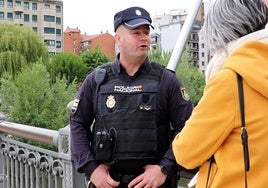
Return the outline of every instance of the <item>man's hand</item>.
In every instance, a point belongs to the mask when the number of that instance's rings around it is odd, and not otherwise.
[[[128,186],[130,188],[157,188],[161,186],[165,181],[167,177],[167,175],[165,175],[162,173],[159,165],[147,165],[143,168],[145,169],[144,173],[143,173],[131,181]]]
[[[96,188],[112,188],[117,187],[120,183],[121,182],[114,181],[109,174],[109,169],[110,167],[106,165],[102,164],[101,164],[94,170],[90,177],[91,182],[93,183]]]

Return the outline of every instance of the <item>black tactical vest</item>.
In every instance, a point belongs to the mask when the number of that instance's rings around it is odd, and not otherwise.
[[[155,63],[151,63],[151,69],[148,71],[143,71],[139,77],[128,83],[121,79],[113,73],[111,63],[102,67],[106,70],[104,82],[97,87],[97,94],[98,98],[97,109],[97,116],[94,125],[93,151],[97,160],[100,160],[108,162],[119,160],[132,159],[159,159],[167,149],[168,145],[168,140],[167,133],[169,129],[169,123],[161,120],[160,107],[160,97],[159,90],[161,86],[161,81],[164,67]]]

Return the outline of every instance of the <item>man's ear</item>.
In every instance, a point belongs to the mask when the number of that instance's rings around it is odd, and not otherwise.
[[[120,35],[116,33],[114,37],[114,38],[116,42],[120,39]]]
[[[120,48],[121,44],[121,38],[120,34],[116,33],[114,37],[116,45],[117,44]]]

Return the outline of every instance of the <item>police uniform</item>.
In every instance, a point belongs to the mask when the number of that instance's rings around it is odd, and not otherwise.
[[[114,179],[119,181],[126,186],[135,177],[143,172],[143,167],[147,164],[157,164],[161,166],[162,172],[168,174],[167,183],[170,183],[172,177],[177,174],[178,166],[176,163],[170,144],[171,139],[183,128],[185,122],[191,114],[192,110],[192,105],[186,92],[185,88],[175,74],[156,63],[151,63],[147,59],[134,76],[129,76],[120,64],[119,60],[104,66],[105,71],[100,73],[105,75],[104,79],[98,74],[97,69],[89,74],[83,83],[78,96],[73,103],[70,125],[71,125],[71,144],[72,156],[74,160],[75,168],[80,172],[84,172],[88,178],[90,175],[99,164],[105,163],[111,166],[110,174]],[[101,149],[107,146],[112,148],[110,152],[103,154]],[[106,139],[98,136],[101,135],[107,136],[112,139],[107,142],[101,142]],[[171,187],[169,184],[163,187]],[[101,79],[100,84],[97,80]]]

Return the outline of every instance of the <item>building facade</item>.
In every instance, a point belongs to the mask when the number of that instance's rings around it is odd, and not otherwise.
[[[96,35],[81,34],[81,31],[77,28],[71,28],[67,27],[64,32],[64,52],[72,52],[77,54],[78,56],[81,52],[86,51],[93,50],[97,48],[98,48],[106,55],[112,60],[115,58],[115,45],[114,36],[106,32],[107,33],[94,34]]]
[[[81,39],[82,41],[81,33],[80,29],[76,28],[71,28],[67,27],[64,32],[64,52],[72,52],[78,55],[81,53]]]
[[[99,48],[105,55],[109,56],[111,60],[115,59],[115,43],[114,36],[108,33],[100,33],[102,34],[90,35],[84,35],[82,41],[81,45],[81,49],[82,51],[91,50],[95,50],[93,49]]]
[[[152,49],[156,48],[158,46],[164,51],[168,52],[173,50],[176,44],[178,38],[186,19],[187,15],[187,11],[183,9],[176,9],[172,10],[171,9],[169,14],[160,15],[153,18],[153,24],[156,29],[151,32],[152,44]],[[205,44],[203,39],[199,36],[199,32],[203,26],[204,18],[206,12],[208,8],[207,5],[212,3],[210,2],[201,4],[201,6],[192,27],[191,33],[189,35],[186,46],[188,49],[188,53],[189,63],[204,72],[208,63],[210,58]]]
[[[46,45],[51,56],[55,54],[63,51],[63,0],[0,0],[0,23],[3,22],[16,24],[29,27],[38,33],[43,39]]]

